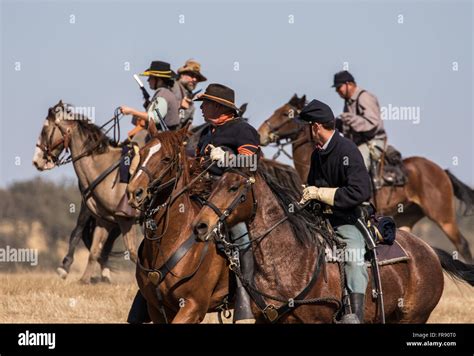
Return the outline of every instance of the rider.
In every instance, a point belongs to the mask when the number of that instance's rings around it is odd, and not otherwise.
[[[183,126],[188,122],[192,122],[195,109],[194,104],[192,100],[194,95],[193,92],[199,82],[203,82],[208,79],[200,73],[201,67],[200,63],[192,59],[188,59],[184,65],[178,69],[178,77],[172,89],[173,92],[176,96],[180,105],[179,113],[180,125]]]
[[[250,156],[259,154],[259,135],[255,128],[238,116],[239,110],[235,105],[235,94],[233,89],[220,84],[210,84],[206,89],[205,93],[199,96],[195,101],[202,101],[201,108],[205,121],[211,124],[201,134],[197,148],[197,158],[203,160],[208,155],[212,161],[218,161],[218,168],[225,164],[231,155],[241,155]],[[253,279],[254,263],[248,231],[246,224],[242,222],[233,227],[230,231],[232,241],[243,244],[239,249],[239,256],[242,274],[248,280]],[[234,323],[250,323],[255,322],[250,305],[250,296],[237,277],[237,285],[234,316]],[[213,174],[218,175],[223,171],[210,169]]]
[[[310,171],[307,180],[309,185],[304,190],[300,204],[315,199],[325,204],[330,211],[328,218],[338,237],[346,246],[344,256],[350,256],[344,260],[344,269],[347,287],[350,294],[350,301],[353,312],[362,324],[364,317],[364,305],[365,293],[368,281],[368,273],[364,262],[365,244],[364,237],[355,225],[357,218],[357,207],[370,199],[371,191],[370,178],[364,164],[362,155],[353,142],[343,137],[335,127],[335,120],[331,107],[317,100],[313,100],[302,109],[298,119],[311,125],[312,133],[318,145],[312,154]]]
[[[171,69],[170,64],[162,61],[153,61],[150,66],[141,76],[148,76],[148,82],[152,90],[156,90],[154,95],[149,104],[146,112],[140,111],[127,106],[121,106],[120,109],[124,115],[133,115],[136,126],[129,134],[130,141],[136,143],[139,148],[143,147],[147,141],[148,131],[146,129],[151,122],[155,124],[158,129],[164,130],[168,129],[173,130],[179,127],[179,105],[178,100],[171,89],[174,84],[174,79],[176,75]],[[129,204],[126,192],[116,208],[116,215],[129,218],[135,216],[135,211]]]
[[[340,71],[334,75],[334,82],[333,86],[341,98],[345,101],[343,113],[339,117],[342,122],[342,133],[357,145],[363,157],[366,168],[370,171],[371,157],[375,162],[380,158],[385,148],[387,138],[381,116],[379,104],[377,98],[372,94],[357,85],[353,76],[347,71]]]
[[[148,82],[151,89],[156,90],[147,108],[146,112],[142,111],[126,106],[121,106],[120,109],[124,115],[133,115],[136,122],[136,128],[129,133],[132,142],[137,142],[140,147],[144,145],[148,131],[144,130],[150,122],[154,122],[158,129],[164,130],[165,129],[173,130],[179,127],[179,102],[172,90],[176,74],[172,71],[169,63],[158,61],[153,61],[148,69],[140,75],[144,76],[148,76]],[[164,122],[167,128],[162,128]]]

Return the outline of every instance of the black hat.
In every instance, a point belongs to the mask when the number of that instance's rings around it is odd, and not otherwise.
[[[214,83],[208,85],[204,94],[200,95],[195,101],[201,101],[205,99],[213,101],[225,106],[233,109],[237,112],[239,110],[235,105],[235,94],[234,90],[226,86],[219,84]]]
[[[343,84],[348,83],[346,82],[351,82],[355,83],[355,80],[353,76],[347,71],[340,71],[334,75],[334,83],[332,87],[336,87],[336,88]]]
[[[175,72],[172,70],[170,64],[166,62],[158,61],[153,61],[148,69],[139,75],[146,76],[153,76],[165,78],[174,79],[176,76]]]
[[[318,100],[314,99],[302,109],[300,113],[296,118],[296,120],[305,123],[311,124],[316,123],[323,124],[331,121],[335,119],[334,115],[330,107],[326,104]]]

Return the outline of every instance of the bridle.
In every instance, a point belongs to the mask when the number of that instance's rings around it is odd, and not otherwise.
[[[311,134],[309,139],[306,135],[299,138],[295,138],[305,129],[305,125],[300,125],[296,128],[287,132],[280,133],[279,130],[294,119],[292,113],[296,112],[297,114],[301,111],[289,103],[290,109],[282,115],[287,117],[277,125],[273,126],[270,122],[271,118],[265,120],[263,124],[269,128],[269,137],[271,142],[268,146],[277,148],[277,152],[272,157],[273,160],[277,159],[280,155],[282,153],[290,159],[294,160],[293,156],[288,152],[286,151],[285,147],[289,145],[293,145],[293,150],[309,142],[314,141]]]
[[[204,201],[203,204],[210,207],[213,212],[218,216],[218,220],[214,229],[216,233],[217,240],[222,240],[226,243],[225,239],[219,238],[219,234],[217,232],[221,232],[226,220],[237,207],[242,203],[246,201],[249,190],[252,194],[252,202],[253,200],[251,217],[248,221],[252,221],[255,216],[258,207],[258,203],[255,197],[254,187],[255,181],[255,177],[251,176],[240,170],[232,168],[229,168],[225,171],[237,174],[245,178],[245,182],[239,187],[240,191],[235,197],[226,209],[223,211],[219,208],[213,203],[209,201]],[[211,234],[207,234],[206,240],[208,240]]]
[[[47,142],[50,143],[57,128],[63,136],[51,144],[47,144],[37,143],[36,146],[42,151],[45,158],[54,163],[57,167],[71,162],[73,163],[80,159],[93,153],[100,144],[100,142],[96,145],[88,150],[85,151],[73,158],[70,151],[71,133],[69,128],[64,132],[56,120],[51,120],[54,126],[50,134]],[[114,140],[117,144],[120,139],[120,127],[119,120],[124,116],[120,113],[119,108],[116,108],[113,117],[100,127],[101,130],[111,122],[114,124],[103,134],[107,134],[112,129],[114,129]],[[63,146],[58,155],[54,155],[53,151],[62,145]],[[61,156],[62,152],[67,152],[67,155]]]
[[[60,138],[50,145],[48,144],[37,143],[36,146],[43,152],[44,156],[48,160],[52,162],[57,166],[63,165],[72,161],[71,155],[61,157],[61,153],[69,150],[71,135],[68,128],[65,133],[58,124],[54,120],[53,122],[54,126],[50,134],[47,143],[51,142],[54,136],[56,129],[60,131],[62,136]],[[63,147],[57,156],[53,154],[53,151],[62,145]]]

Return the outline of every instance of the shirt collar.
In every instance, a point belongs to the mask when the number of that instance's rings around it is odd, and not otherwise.
[[[350,104],[354,103],[357,99],[357,98],[362,90],[363,89],[358,86],[357,85],[356,89],[350,99],[348,99],[348,103]]]
[[[328,146],[331,140],[336,132],[335,129],[332,134],[326,142],[321,148],[323,150],[327,149]]]

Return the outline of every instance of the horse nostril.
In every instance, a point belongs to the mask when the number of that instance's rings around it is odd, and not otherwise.
[[[208,232],[208,226],[206,223],[200,222],[202,223],[197,224],[194,229],[197,236],[203,236],[207,234]]]
[[[134,193],[135,197],[135,198],[139,199],[141,198],[143,193],[143,189],[141,188],[137,188],[139,189],[136,189]]]

